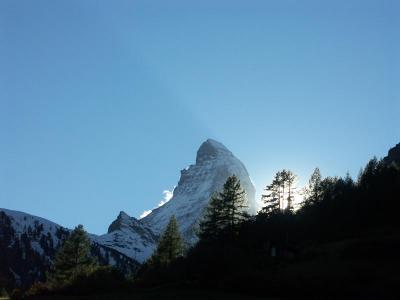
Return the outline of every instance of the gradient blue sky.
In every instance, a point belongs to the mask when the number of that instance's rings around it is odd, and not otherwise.
[[[193,162],[198,146],[209,137],[221,141],[245,163],[259,193],[279,168],[291,168],[305,182],[316,165],[324,175],[344,175],[348,170],[354,177],[371,156],[383,157],[389,148],[400,141],[400,61],[400,1],[320,1],[90,1],[15,1],[1,0],[0,5],[0,207],[24,211],[48,218],[69,227],[82,223],[93,233],[103,233],[121,209],[136,217],[162,200],[162,190],[172,189],[179,179],[180,170]]]

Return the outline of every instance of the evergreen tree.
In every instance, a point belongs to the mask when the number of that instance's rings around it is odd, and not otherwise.
[[[215,240],[222,231],[232,234],[236,232],[237,227],[240,223],[248,218],[248,215],[245,210],[247,207],[247,200],[245,196],[245,192],[241,187],[240,182],[234,174],[233,176],[228,177],[223,187],[223,190],[219,193],[214,193],[211,198],[202,221],[199,224],[200,229],[199,236],[200,240],[207,241]]]
[[[94,262],[90,255],[90,241],[87,234],[82,225],[78,225],[70,234],[63,246],[58,251],[55,258],[52,273],[50,274],[49,283],[54,286],[64,285],[70,282],[80,275],[87,274],[93,270]]]
[[[262,210],[263,213],[268,215],[280,212],[284,209],[290,212],[293,208],[293,202],[296,188],[295,183],[297,176],[293,172],[289,170],[284,169],[276,173],[274,178],[271,184],[266,187],[265,190],[267,193],[262,195],[262,200],[265,205]]]
[[[272,183],[265,188],[265,190],[267,193],[262,195],[262,202],[264,202],[265,206],[263,207],[262,212],[268,215],[278,212],[281,210],[281,191],[280,176],[280,172],[278,172],[275,176],[275,177]]]
[[[285,190],[285,186],[287,187],[287,191],[286,204],[287,204],[285,209],[288,211],[292,211],[293,209],[293,203],[295,191],[295,182],[297,178],[297,177],[292,171],[284,169],[281,173],[282,183],[283,187],[283,191]],[[283,194],[284,196],[284,191]]]
[[[374,158],[369,161],[363,170],[361,170],[359,175],[357,184],[360,186],[364,186],[365,187],[369,186],[371,182],[378,172],[379,168],[382,164],[382,162],[379,162],[375,156]]]
[[[199,225],[199,233],[198,235],[201,241],[208,241],[213,240],[218,235],[221,230],[222,216],[222,201],[218,193],[214,193],[212,196],[206,209],[205,214]]]
[[[221,229],[224,229],[231,233],[236,233],[237,225],[248,218],[248,215],[244,209],[248,207],[247,204],[247,200],[245,195],[245,191],[241,187],[240,182],[236,176],[232,174],[227,180],[224,185],[223,190],[219,195],[221,202],[221,212],[219,225]]]
[[[308,186],[305,189],[305,196],[304,200],[303,205],[308,206],[316,203],[320,201],[323,193],[322,178],[319,168],[317,166],[313,172],[309,180]]]
[[[152,265],[166,265],[177,258],[183,255],[184,247],[182,238],[180,234],[178,224],[175,216],[172,216],[169,221],[167,226],[159,241],[157,248],[154,253],[150,259],[149,264]]]

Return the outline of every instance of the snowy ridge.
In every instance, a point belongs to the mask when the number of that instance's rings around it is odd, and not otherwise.
[[[44,252],[41,243],[44,235],[47,239],[47,244],[54,248],[58,248],[69,234],[71,230],[55,223],[44,218],[17,211],[0,208],[0,212],[4,212],[8,216],[11,221],[11,225],[16,237],[20,238],[25,233],[29,238],[30,244],[33,250],[42,256]],[[90,240],[98,247],[107,247],[108,239],[106,238],[109,234],[99,236],[94,234],[88,233]],[[133,259],[133,255],[128,255],[123,252],[127,251],[121,251],[121,253]],[[101,249],[100,252],[106,255],[107,249]],[[118,247],[112,247],[116,251]],[[128,229],[124,229],[125,232]],[[145,241],[141,242],[145,244]],[[51,257],[49,257],[50,261]]]
[[[69,232],[69,230],[53,222],[46,219],[29,214],[23,212],[0,208],[0,211],[3,211],[6,215],[10,217],[11,223],[16,235],[19,237],[23,234],[28,232],[30,227],[32,229],[40,227],[39,231],[46,233],[49,233],[53,240],[54,246],[61,242],[60,235],[60,230],[67,232]],[[35,248],[39,251],[43,251],[39,249],[36,245]],[[39,242],[34,240],[33,240],[33,242]]]
[[[63,227],[49,220],[22,212],[5,209],[0,208],[0,251],[6,259],[0,266],[0,273],[18,286],[28,285],[37,280],[43,280],[50,268],[53,260],[58,249],[69,235],[71,230]],[[108,264],[112,265],[126,273],[130,273],[138,267],[138,262],[115,249],[106,246],[99,242],[96,235],[88,234],[92,242],[91,249],[91,254],[102,264]]]

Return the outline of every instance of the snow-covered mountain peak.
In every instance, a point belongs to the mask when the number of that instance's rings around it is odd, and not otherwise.
[[[220,157],[227,156],[233,156],[233,154],[221,143],[212,139],[209,139],[202,143],[202,144],[198,150],[197,153],[196,160],[196,164],[200,164],[207,161],[215,159],[220,156]]]
[[[255,213],[258,207],[255,198],[255,189],[251,181],[248,173],[242,162],[238,159],[221,143],[211,139],[207,139],[200,147],[197,152],[196,163],[188,168],[181,170],[181,176],[170,201],[162,206],[154,210],[140,221],[150,227],[155,233],[161,234],[173,214],[177,218],[181,231],[185,239],[189,243],[194,243],[197,239],[196,232],[199,221],[201,218],[210,198],[213,193],[221,190],[227,178],[232,175],[236,175],[240,181],[243,188],[246,192],[250,213]]]

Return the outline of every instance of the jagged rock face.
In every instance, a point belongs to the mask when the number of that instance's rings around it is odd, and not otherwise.
[[[203,143],[197,152],[196,163],[181,171],[181,177],[170,201],[153,211],[141,221],[148,226],[155,232],[159,234],[163,231],[172,215],[177,218],[181,231],[185,239],[189,244],[194,243],[197,239],[196,234],[197,226],[202,216],[210,198],[213,193],[221,190],[228,177],[235,174],[246,192],[249,208],[249,213],[254,214],[257,210],[257,205],[255,201],[255,188],[243,163],[239,160],[223,145],[216,141],[210,139]]]
[[[398,165],[400,166],[400,143],[398,143],[395,147],[391,148],[388,152],[388,154],[384,159],[385,163],[390,164],[394,162]]]
[[[70,230],[48,220],[25,213],[4,209],[0,209],[0,274],[7,279],[9,287],[13,287],[18,286],[24,288],[28,287],[35,281],[45,279],[45,274],[49,271],[56,253],[70,233]],[[92,241],[91,250],[92,255],[97,258],[100,264],[109,264],[114,266],[124,272],[129,273],[138,268],[138,262],[127,256],[97,242],[98,237],[94,235],[89,235]]]
[[[146,260],[151,255],[155,249],[158,237],[149,227],[138,220],[121,211],[116,220],[112,222],[108,229],[108,233],[97,237],[94,239],[101,245],[114,249],[123,254],[137,261],[142,262]]]

